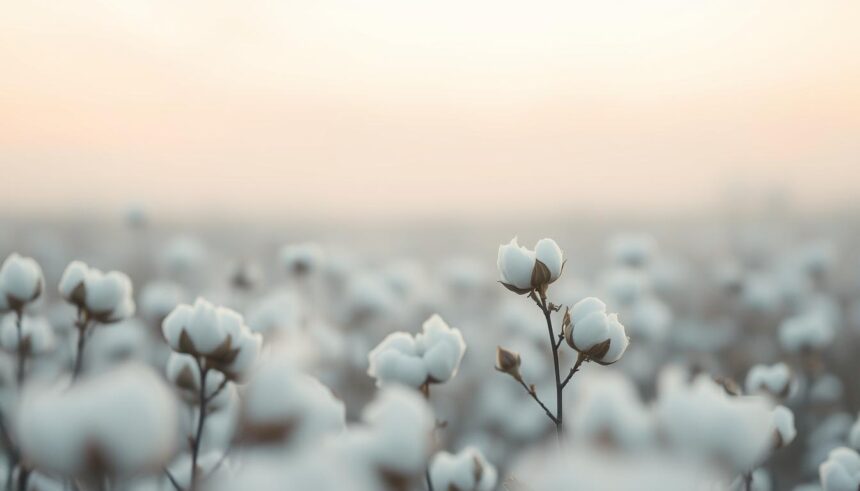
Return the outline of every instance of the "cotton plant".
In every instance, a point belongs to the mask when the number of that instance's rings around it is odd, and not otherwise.
[[[432,385],[440,384],[450,381],[457,373],[466,350],[466,344],[459,329],[450,327],[440,316],[434,314],[422,326],[422,332],[414,336],[404,332],[397,332],[390,334],[375,348],[368,355],[368,375],[375,379],[378,387],[401,385],[417,389],[429,400]],[[428,491],[434,491],[434,486],[429,467],[426,476]],[[439,423],[438,427],[444,427],[444,423]]]
[[[82,371],[85,352],[86,342],[93,330],[99,325],[109,325],[131,317],[135,311],[135,304],[133,298],[132,284],[128,276],[118,271],[112,271],[105,273],[98,269],[92,268],[80,261],[74,261],[66,267],[59,284],[59,291],[62,298],[77,309],[75,325],[77,333],[77,341],[72,372],[73,379],[77,378]]]
[[[4,348],[14,343],[18,361],[16,378],[20,386],[23,382],[25,366],[27,358],[30,353],[30,347],[25,339],[24,314],[25,309],[39,299],[44,289],[44,277],[40,266],[34,259],[21,256],[17,253],[13,253],[5,259],[0,268],[0,312],[13,312],[15,325],[15,340],[7,339]],[[33,325],[28,321],[29,338],[33,337]]]
[[[196,429],[190,437],[190,466],[189,489],[194,489],[198,484],[200,478],[198,466],[206,421],[210,411],[210,405],[228,385],[244,381],[253,369],[262,345],[262,337],[249,329],[239,313],[223,307],[217,307],[199,297],[193,305],[179,304],[165,319],[162,326],[164,336],[171,349],[180,354],[190,356],[193,360],[190,376],[179,377],[184,371],[180,368],[175,380],[182,380],[197,389],[196,405]]]
[[[773,365],[765,365],[761,364],[753,366],[748,372],[745,381],[745,388],[747,393],[752,394],[764,394],[772,397],[778,400],[784,400],[789,396],[792,390],[794,381],[791,370],[787,364],[781,362]]]
[[[28,389],[22,399],[16,427],[23,462],[28,463],[19,474],[19,489],[26,489],[28,476],[33,472],[60,477],[88,489],[104,489],[107,482],[116,483],[136,476],[155,473],[169,461],[178,442],[178,418],[176,401],[166,384],[148,367],[129,364],[106,373],[88,378],[70,387],[61,381]]]
[[[499,247],[497,263],[500,275],[500,283],[509,290],[520,295],[526,295],[538,306],[546,322],[550,350],[552,355],[555,379],[556,407],[552,410],[544,404],[538,395],[535,386],[524,380],[519,370],[522,360],[518,353],[501,347],[497,350],[496,369],[510,376],[519,383],[543,410],[555,427],[560,443],[563,435],[563,390],[583,363],[590,361],[603,365],[615,363],[623,356],[629,343],[626,333],[616,314],[607,313],[605,304],[597,298],[588,297],[565,309],[561,327],[558,333],[553,325],[552,314],[562,308],[549,301],[547,295],[549,286],[561,276],[565,262],[562,250],[552,239],[541,239],[532,250],[520,246],[515,237],[510,243]],[[563,379],[559,359],[559,353],[564,342],[577,353],[576,362]]]

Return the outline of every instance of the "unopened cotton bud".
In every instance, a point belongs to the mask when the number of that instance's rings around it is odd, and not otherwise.
[[[521,363],[521,358],[519,354],[501,347],[497,347],[496,358],[496,370],[508,374],[517,380],[521,381],[522,379],[519,370]]]

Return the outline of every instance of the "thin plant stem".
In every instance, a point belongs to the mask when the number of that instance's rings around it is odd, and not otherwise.
[[[418,387],[424,397],[429,403],[430,397],[430,390],[429,383],[425,383]],[[429,464],[425,470],[425,478],[427,486],[428,491],[434,491],[434,489],[431,478],[430,473]],[[435,427],[431,436],[433,439],[435,445]]]
[[[23,320],[23,313],[19,308],[16,312],[17,344],[17,364],[16,381],[19,388],[23,385],[25,374],[25,369],[27,354],[23,340],[23,328],[22,324]]]
[[[209,367],[204,367],[202,362],[198,360],[198,366],[200,373],[199,412],[197,429],[192,448],[192,455],[190,489],[195,491],[197,482],[197,465],[199,453],[207,411],[206,411],[208,399],[206,396],[206,379],[209,371]]]
[[[78,338],[74,364],[72,374],[72,381],[77,380],[82,370],[87,331],[90,323],[85,313],[79,310],[78,318],[75,325],[78,331]]]
[[[526,391],[540,406],[545,412],[550,419],[555,423],[556,421],[556,417],[544,403],[540,400],[535,391],[533,387],[528,386],[521,378],[517,380]]]
[[[556,343],[556,337],[552,326],[551,311],[547,306],[546,299],[542,294],[540,299],[533,295],[533,297],[544,314],[546,320],[550,346],[552,351],[556,389],[556,411],[554,420],[558,442],[561,446],[563,434],[563,407],[562,392],[563,388],[560,373],[558,353],[558,346]]]
[[[181,487],[178,482],[172,474],[167,468],[166,469],[165,467],[164,472],[170,482],[175,489],[177,491],[183,491]]]

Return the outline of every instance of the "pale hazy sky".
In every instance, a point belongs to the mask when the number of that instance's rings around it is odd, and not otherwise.
[[[131,201],[190,215],[228,209],[251,214],[397,215],[570,208],[660,210],[711,205],[734,186],[737,197],[783,187],[805,208],[860,205],[860,3],[856,0],[608,0],[604,1],[410,0],[316,0],[312,1],[140,0],[102,1],[0,0],[0,165],[4,183],[0,206],[9,213],[83,209],[110,210]]]

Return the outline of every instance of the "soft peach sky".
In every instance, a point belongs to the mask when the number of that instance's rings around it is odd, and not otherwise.
[[[110,210],[132,201],[190,216],[228,210],[251,214],[395,215],[553,209],[668,210],[714,205],[734,188],[734,196],[753,196],[773,188],[785,189],[802,207],[825,209],[860,205],[860,1],[718,0],[509,1],[505,0],[317,0],[313,1],[143,0],[102,1],[0,0],[0,165],[5,183],[0,205],[8,214],[81,209]]]

